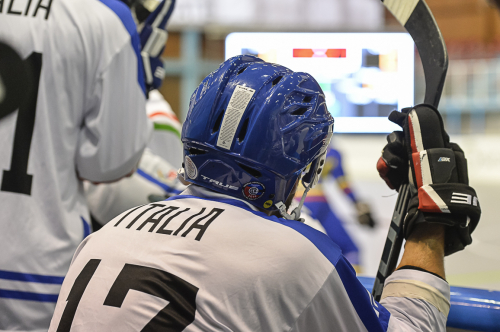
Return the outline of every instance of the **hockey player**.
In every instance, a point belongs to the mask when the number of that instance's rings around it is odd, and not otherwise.
[[[300,331],[445,331],[446,316],[449,309],[449,287],[444,278],[443,261],[444,227],[436,217],[436,225],[424,223],[427,213],[415,208],[411,225],[407,225],[407,242],[401,268],[388,279],[383,300],[378,304],[358,281],[352,268],[329,237],[298,221],[300,207],[289,213],[286,209],[300,180],[308,190],[315,183],[324,165],[326,152],[332,133],[333,119],[327,110],[321,87],[310,75],[265,62],[253,56],[238,56],[228,60],[202,81],[192,96],[182,135],[184,147],[184,179],[192,183],[183,193],[167,200],[137,207],[123,213],[84,240],[77,251],[63,285],[49,331]],[[451,230],[460,227],[457,223],[470,215],[471,224],[477,224],[477,209],[470,204],[461,210],[450,209],[447,221]],[[453,182],[446,185],[462,192],[463,186]],[[446,241],[461,241],[452,234]]]
[[[365,225],[372,228],[375,227],[375,221],[372,217],[369,206],[357,197],[354,193],[344,171],[341,152],[331,146],[327,153],[325,164],[325,169],[322,176],[326,181],[330,178],[334,179],[345,194],[354,205],[357,213],[357,217],[358,221],[361,225]]]
[[[26,1],[12,0],[0,3],[0,40],[5,40],[19,51],[24,61],[32,67],[35,88],[16,112],[2,119],[0,123],[1,152],[0,193],[0,225],[3,236],[0,245],[0,331],[42,331],[48,328],[61,285],[77,246],[90,232],[88,210],[83,192],[82,179],[97,182],[115,181],[133,172],[147,143],[151,127],[145,112],[146,90],[155,86],[155,81],[161,72],[155,69],[158,64],[153,61],[166,37],[166,31],[160,31],[164,20],[156,20],[143,28],[140,36],[130,9],[119,0],[57,0]],[[149,67],[144,67],[143,60],[149,62]]]

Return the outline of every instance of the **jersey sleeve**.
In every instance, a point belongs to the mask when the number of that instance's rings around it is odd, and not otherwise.
[[[109,63],[96,80],[92,105],[85,115],[79,137],[79,144],[76,156],[76,167],[80,177],[95,182],[106,182],[115,181],[132,172],[138,163],[149,138],[152,126],[147,117],[145,104],[146,100],[144,92],[138,80],[138,73],[140,65],[136,53],[129,40],[113,57]]]
[[[449,286],[445,281],[426,272],[412,270],[396,271],[387,281],[382,300],[379,304],[358,280],[353,269],[343,256],[335,265],[335,268],[307,307],[301,314],[290,331],[329,331],[333,330],[350,331],[391,332],[418,332],[435,332],[446,331],[447,310],[449,310]]]
[[[410,269],[395,271],[386,281],[380,303],[391,313],[391,320],[389,326],[390,331],[420,331],[424,332],[439,331],[445,331],[447,318],[450,308],[450,288],[448,283],[442,279],[429,273]]]

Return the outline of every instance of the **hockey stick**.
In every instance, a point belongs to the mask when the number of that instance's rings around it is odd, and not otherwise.
[[[406,29],[413,39],[420,55],[424,71],[426,85],[424,103],[433,105],[437,108],[441,95],[448,66],[448,56],[444,40],[432,14],[424,0],[382,0],[384,5],[398,20]],[[395,270],[401,249],[403,238],[402,231],[403,221],[406,214],[410,196],[410,189],[408,184],[402,184],[400,188],[390,227],[372,292],[375,300],[380,301],[384,283],[387,277]]]

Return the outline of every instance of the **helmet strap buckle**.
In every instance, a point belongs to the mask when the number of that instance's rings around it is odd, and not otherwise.
[[[290,215],[289,213],[288,215],[285,204],[281,201],[276,203],[275,205],[279,210],[284,219],[291,220],[296,220],[301,222],[305,222],[303,218],[300,218],[301,210],[308,192],[312,187],[312,182],[308,184],[308,185],[305,189],[299,204],[296,208],[294,208]]]

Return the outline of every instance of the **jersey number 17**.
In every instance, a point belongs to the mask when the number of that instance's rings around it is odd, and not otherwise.
[[[142,328],[141,332],[153,332],[158,331],[179,332],[183,330],[194,321],[196,308],[196,297],[199,289],[183,279],[168,272],[150,267],[131,264],[125,264],[109,291],[103,305],[119,308],[121,307],[130,289],[145,293],[167,300],[169,304],[159,311],[157,315]],[[67,297],[67,302],[56,332],[69,332],[79,304],[87,286],[91,280],[101,261],[100,259],[90,259],[76,279]]]

